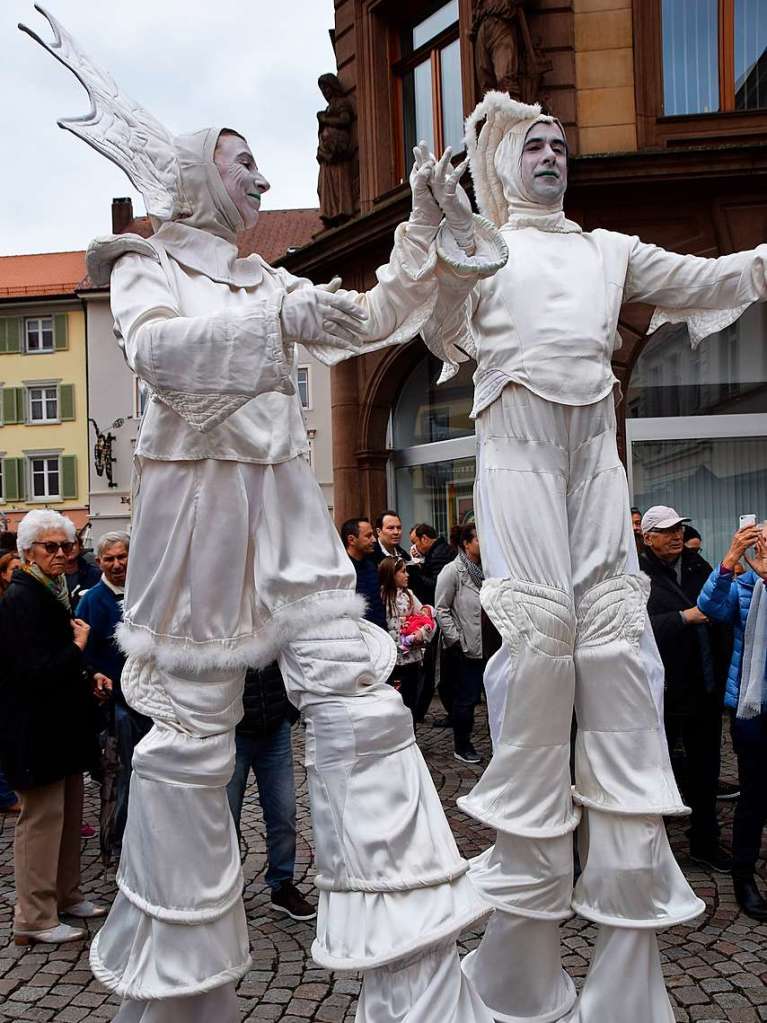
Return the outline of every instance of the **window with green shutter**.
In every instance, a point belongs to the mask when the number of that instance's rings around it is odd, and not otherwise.
[[[76,456],[71,455],[61,457],[61,495],[62,499],[77,499],[77,475]]]
[[[73,421],[75,418],[75,402],[74,385],[70,384],[61,384],[59,387],[59,419],[62,421]]]
[[[64,350],[68,348],[68,316],[65,312],[61,314],[57,314],[53,317],[54,323],[54,344],[55,350]]]
[[[25,466],[24,459],[18,458],[3,458],[2,463],[3,487],[3,499],[7,502],[15,502],[25,500],[25,479],[24,472]]]
[[[21,350],[21,343],[23,327],[23,320],[19,317],[0,317],[0,354],[5,353],[19,353]]]
[[[2,420],[4,425],[17,424],[25,422],[25,392],[24,388],[18,388],[11,387],[2,389]]]

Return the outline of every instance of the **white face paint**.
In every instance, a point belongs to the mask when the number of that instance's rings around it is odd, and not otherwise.
[[[246,227],[253,227],[258,219],[262,194],[270,188],[269,183],[259,172],[248,144],[239,136],[222,134],[218,140],[214,155],[214,160],[227,193],[240,214]]]
[[[531,128],[525,140],[521,159],[520,172],[524,190],[532,199],[546,205],[551,205],[560,200],[567,188],[567,146],[561,131],[558,125],[539,122]]]

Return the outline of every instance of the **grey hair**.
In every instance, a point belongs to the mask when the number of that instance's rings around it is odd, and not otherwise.
[[[19,521],[17,532],[17,546],[21,560],[26,561],[25,554],[44,532],[52,530],[60,530],[65,532],[69,540],[74,542],[76,538],[76,531],[73,522],[67,517],[52,509],[37,509],[29,512]]]
[[[96,557],[100,559],[105,550],[112,545],[119,543],[123,544],[128,552],[130,545],[130,537],[128,533],[121,531],[110,531],[103,534],[98,541],[96,548]]]

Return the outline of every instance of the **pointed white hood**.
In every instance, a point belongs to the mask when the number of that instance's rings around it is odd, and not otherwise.
[[[565,218],[561,197],[552,204],[544,204],[527,193],[522,182],[521,161],[525,140],[530,129],[537,123],[557,124],[565,135],[561,124],[555,117],[542,114],[540,104],[530,105],[511,99],[505,92],[488,92],[467,120],[465,140],[477,202],[481,212],[499,228],[506,226],[513,228],[532,226],[551,231],[580,231],[580,226]]]

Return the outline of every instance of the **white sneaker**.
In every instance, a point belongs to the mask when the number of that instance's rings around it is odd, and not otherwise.
[[[84,899],[83,901],[60,910],[60,915],[74,917],[80,919],[99,918],[107,915],[108,911],[108,907]]]
[[[87,931],[72,927],[65,924],[60,924],[55,927],[38,931],[17,931],[14,936],[16,946],[25,946],[40,943],[55,944],[82,940],[87,937]]]

